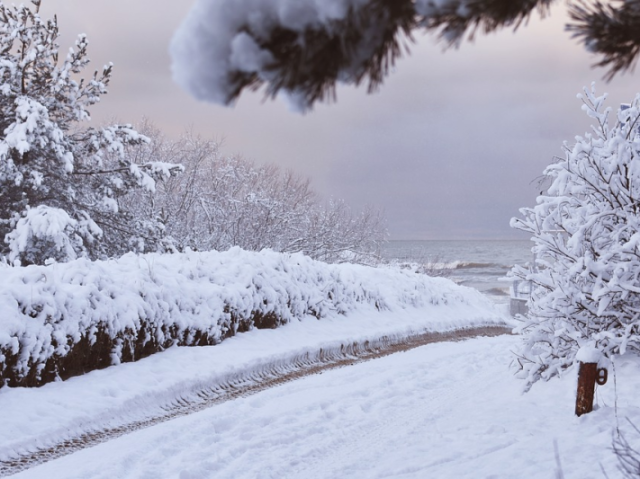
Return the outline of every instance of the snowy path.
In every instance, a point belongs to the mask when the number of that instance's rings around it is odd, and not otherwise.
[[[369,340],[363,343],[352,343],[294,356],[288,359],[264,364],[259,368],[238,373],[199,387],[191,391],[184,391],[180,396],[162,404],[148,405],[157,407],[160,412],[137,419],[125,408],[120,411],[110,411],[111,416],[121,416],[120,420],[115,421],[120,425],[113,427],[106,426],[79,433],[46,447],[41,447],[8,460],[0,460],[0,477],[10,475],[40,464],[116,438],[132,432],[183,416],[189,415],[220,403],[254,394],[265,389],[307,376],[404,351],[435,342],[456,341],[478,336],[492,336],[510,333],[510,328],[499,326],[486,326],[456,330],[449,332],[428,332],[407,337],[395,338],[384,337],[377,340]]]
[[[427,345],[406,352],[304,378],[214,406],[203,411],[136,432],[22,472],[15,478],[177,478],[182,479],[239,478],[553,478],[556,468],[553,442],[557,442],[565,478],[602,478],[601,465],[611,477],[616,477],[616,462],[609,449],[614,418],[612,388],[608,385],[598,390],[599,410],[580,418],[573,416],[574,380],[570,374],[563,379],[536,385],[529,394],[521,395],[522,382],[514,379],[508,368],[516,336],[501,336]],[[621,417],[639,418],[636,404],[640,366],[636,358],[621,358],[618,363],[618,401]]]

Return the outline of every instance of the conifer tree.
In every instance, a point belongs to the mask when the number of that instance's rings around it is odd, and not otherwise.
[[[111,64],[88,79],[77,79],[88,64],[86,37],[82,34],[64,58],[59,58],[57,19],[43,21],[38,12],[42,0],[32,0],[33,6],[10,6],[0,3],[0,241],[0,255],[17,264],[42,263],[49,259],[65,261],[84,255],[93,259],[114,256],[130,250],[158,249],[162,235],[162,225],[154,221],[141,222],[120,208],[118,199],[132,188],[154,189],[156,179],[170,176],[179,167],[162,163],[135,164],[123,154],[127,146],[149,141],[128,125],[114,125],[103,128],[82,128],[82,123],[90,119],[88,109],[106,93],[112,70]]]

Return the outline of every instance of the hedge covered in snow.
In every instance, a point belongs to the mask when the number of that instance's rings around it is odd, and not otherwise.
[[[172,346],[214,345],[237,333],[256,328],[272,328],[309,315],[320,319],[329,315],[344,314],[362,307],[380,310],[393,310],[430,305],[467,303],[481,300],[474,291],[459,287],[448,280],[399,271],[345,264],[331,265],[312,260],[300,254],[281,254],[270,251],[248,252],[235,248],[226,252],[186,253],[170,255],[151,254],[141,255],[129,254],[117,260],[92,262],[85,259],[45,266],[12,267],[0,265],[0,386],[35,386],[124,362],[134,361]]]

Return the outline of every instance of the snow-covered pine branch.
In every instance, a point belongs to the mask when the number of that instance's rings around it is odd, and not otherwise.
[[[168,177],[175,171],[174,166],[152,163],[136,167],[124,154],[126,146],[148,142],[147,138],[139,134],[129,125],[82,129],[79,124],[90,119],[89,110],[106,93],[113,66],[108,65],[87,80],[77,78],[88,65],[86,36],[79,35],[74,46],[62,60],[57,42],[59,34],[57,20],[43,20],[38,13],[40,1],[32,1],[34,7],[0,5],[0,255],[16,264],[42,263],[49,259],[64,261],[84,255],[93,259],[116,256],[132,249],[147,251],[157,249],[162,235],[162,225],[147,223],[143,229],[131,216],[120,210],[118,199],[133,188],[154,189],[156,180]]]
[[[375,90],[382,82],[397,58],[407,51],[414,30],[423,29],[437,33],[448,44],[458,44],[466,35],[478,30],[489,32],[502,27],[519,25],[536,9],[546,12],[553,0],[336,0],[328,1],[306,0],[198,0],[175,35],[170,49],[173,60],[173,74],[176,81],[198,99],[224,104],[233,103],[243,90],[265,85],[266,95],[273,97],[283,93],[295,108],[305,112],[317,101],[334,98],[337,83],[350,84],[368,84],[369,91]]]
[[[536,262],[533,269],[529,271],[520,266],[513,271],[516,276],[533,283],[533,290],[528,316],[520,328],[525,340],[518,358],[530,384],[540,379],[548,379],[572,364],[579,347],[592,344],[606,356],[640,349],[640,95],[627,107],[614,113],[603,105],[607,95],[597,96],[593,86],[579,96],[585,112],[596,121],[592,131],[577,137],[574,145],[565,144],[566,156],[547,167],[544,174],[552,181],[547,194],[538,197],[536,207],[520,209],[523,217],[512,220],[512,226],[531,234]]]
[[[266,95],[273,97],[280,94],[288,98],[294,107],[303,111],[310,109],[315,102],[334,98],[337,84],[367,84],[370,92],[381,84],[396,60],[408,51],[414,32],[422,30],[435,34],[446,46],[457,46],[466,38],[472,39],[476,33],[488,33],[504,28],[518,28],[536,11],[545,17],[556,0],[197,0],[172,41],[173,74],[176,81],[198,99],[224,104],[232,104],[244,90],[264,85]],[[633,67],[640,53],[640,0],[607,1],[569,2],[570,23],[566,27],[590,51],[600,55],[598,66],[608,67],[610,77]]]

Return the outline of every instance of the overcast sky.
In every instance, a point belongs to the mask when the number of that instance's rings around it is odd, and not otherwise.
[[[595,80],[599,91],[610,92],[610,106],[631,100],[639,90],[638,75],[626,74],[607,84],[602,79],[604,71],[589,68],[595,59],[564,33],[564,2],[560,2],[546,20],[533,19],[516,33],[509,30],[483,37],[456,50],[444,51],[432,36],[419,34],[411,55],[400,60],[378,93],[368,96],[363,88],[339,87],[337,103],[318,106],[305,116],[290,112],[284,102],[264,102],[262,93],[245,93],[233,109],[195,101],[172,81],[168,44],[191,5],[190,1],[126,0],[43,0],[41,13],[44,18],[57,14],[61,33],[61,47],[66,50],[79,32],[88,34],[91,71],[110,61],[115,64],[110,92],[92,112],[93,122],[100,123],[112,119],[136,123],[145,115],[171,137],[190,127],[204,136],[223,140],[225,154],[240,154],[258,162],[278,164],[312,178],[312,184],[323,196],[345,198],[355,209],[370,204],[385,211],[391,239],[527,239],[507,226],[520,207],[533,205],[538,192],[535,181],[554,155],[561,155],[562,142],[584,132],[590,124],[575,96],[581,88]]]

